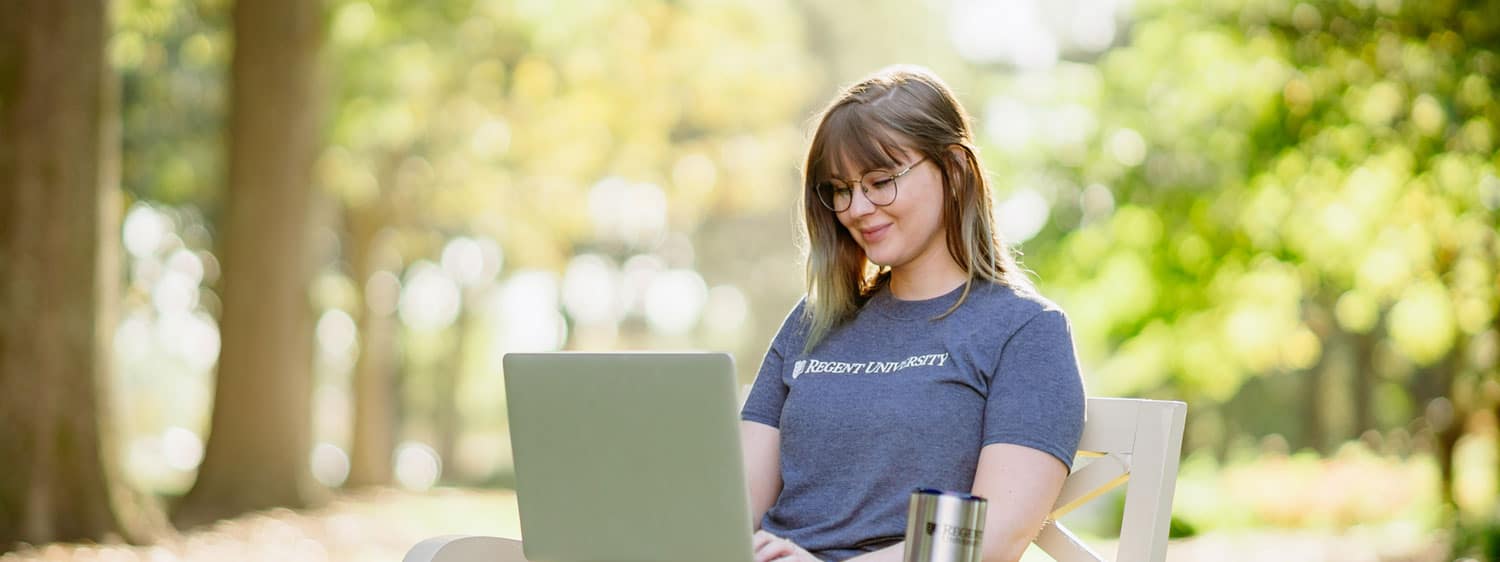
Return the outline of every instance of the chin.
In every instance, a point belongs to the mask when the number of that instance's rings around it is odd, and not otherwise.
[[[872,252],[866,248],[865,254],[868,261],[880,267],[892,267],[901,261],[898,257],[894,256],[889,252],[884,252],[878,251]]]

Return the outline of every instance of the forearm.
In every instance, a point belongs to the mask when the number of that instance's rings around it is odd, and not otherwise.
[[[778,429],[754,422],[741,421],[740,425],[742,450],[748,487],[753,529],[759,531],[762,518],[773,504],[781,489],[779,450],[780,435]]]
[[[989,499],[984,528],[984,561],[989,562],[1014,562],[1020,558],[1037,535],[1057,498],[1068,471],[1065,465],[1047,453],[1021,446],[1005,444],[991,444],[982,449],[974,487],[974,494]]]
[[[1019,560],[1030,544],[1034,536],[1022,533],[998,531],[993,535],[987,534],[984,544],[982,558],[983,562],[1015,562]]]
[[[1014,562],[1020,559],[1035,538],[1040,528],[1040,524],[1033,524],[1033,516],[992,503],[988,509],[983,533],[982,558],[983,562]]]

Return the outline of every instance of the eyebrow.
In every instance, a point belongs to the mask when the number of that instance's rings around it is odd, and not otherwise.
[[[826,170],[827,174],[827,179],[833,179],[844,180],[863,177],[865,174],[876,171],[882,171],[893,172],[903,165],[901,161],[887,155],[888,159],[887,163],[877,165],[873,167],[865,168],[854,176],[842,176],[837,174],[834,166],[828,166]],[[853,160],[853,158],[846,158],[846,160]],[[902,156],[907,156],[903,152]]]

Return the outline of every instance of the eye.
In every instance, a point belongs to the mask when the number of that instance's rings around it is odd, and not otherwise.
[[[817,185],[816,190],[820,193],[827,194],[833,196],[840,196],[848,194],[851,191],[849,187],[829,181],[825,181]]]

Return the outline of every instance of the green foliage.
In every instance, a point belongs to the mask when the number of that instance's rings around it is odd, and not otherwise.
[[[1492,94],[1500,80],[1500,10],[1494,3],[1264,2],[1243,3],[1149,3],[1139,7],[1129,40],[1093,66],[1058,70],[1042,96],[1088,105],[1098,116],[1097,130],[1083,158],[1038,160],[1018,175],[1056,177],[1054,226],[1026,245],[1030,264],[1074,318],[1081,355],[1092,367],[1091,392],[1180,396],[1211,417],[1251,378],[1298,372],[1331,376],[1358,368],[1349,352],[1355,335],[1375,334],[1398,360],[1386,380],[1413,388],[1453,375],[1460,385],[1477,384],[1496,366],[1493,357],[1468,362],[1462,352],[1493,337],[1500,297],[1496,292],[1500,160],[1494,157],[1500,113]],[[1108,187],[1113,213],[1090,211],[1090,185]],[[1231,437],[1223,432],[1202,437],[1218,442]]]
[[[121,112],[122,122],[121,179],[124,190],[138,198],[174,205],[190,204],[212,210],[217,206],[223,186],[223,123],[227,105],[227,71],[232,42],[228,27],[228,3],[224,1],[190,2],[183,0],[131,0],[116,7],[116,31],[109,40],[108,55],[122,86]]]
[[[1173,539],[1190,538],[1197,535],[1199,531],[1194,525],[1189,522],[1174,515],[1171,518],[1169,524],[1169,538]]]
[[[325,185],[352,210],[388,203],[392,225],[449,231],[473,231],[496,237],[518,266],[558,269],[578,247],[602,243],[590,221],[590,189],[609,176],[658,185],[671,201],[668,229],[690,232],[715,215],[769,210],[790,202],[790,193],[769,187],[788,183],[792,173],[771,163],[788,161],[797,147],[794,123],[816,81],[787,5],[777,2],[702,4],[593,2],[561,7],[545,2],[447,1],[434,10],[430,2],[348,0],[334,4],[330,35],[331,58],[338,61],[330,153],[320,166]],[[434,248],[407,245],[410,254],[430,254]]]
[[[1449,557],[1454,560],[1467,559],[1486,561],[1500,560],[1500,521],[1495,518],[1475,522],[1460,522],[1456,529]]]

